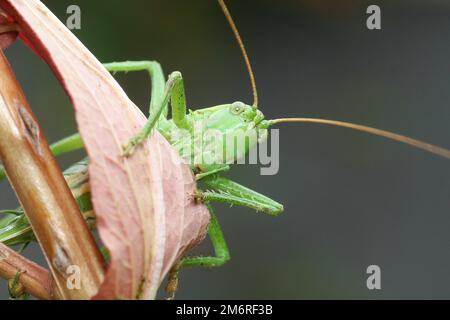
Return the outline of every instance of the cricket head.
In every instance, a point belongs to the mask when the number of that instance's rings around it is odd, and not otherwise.
[[[229,104],[225,104],[215,107],[213,112],[208,115],[206,126],[207,129],[212,129],[219,130],[223,135],[232,134],[236,134],[240,133],[249,136],[253,135],[259,139],[257,140],[264,139],[267,135],[267,124],[261,111],[255,107],[239,101]]]
[[[254,107],[238,101],[233,103],[216,106],[202,112],[203,120],[203,143],[209,147],[220,150],[224,150],[227,163],[237,161],[243,157],[258,144],[267,139],[267,124],[261,111]],[[210,137],[214,137],[214,142],[210,141]]]

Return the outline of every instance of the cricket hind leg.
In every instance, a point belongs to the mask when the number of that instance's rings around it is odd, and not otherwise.
[[[209,236],[215,252],[215,256],[199,256],[182,258],[178,263],[176,263],[169,273],[168,282],[167,281],[166,291],[168,295],[168,299],[173,299],[178,288],[178,273],[181,268],[198,266],[209,267],[218,267],[223,265],[230,260],[230,255],[228,247],[221,228],[219,224],[215,213],[212,207],[208,204],[206,204],[211,216],[211,220],[208,231]]]
[[[201,180],[204,182],[208,189],[207,191],[197,191],[196,198],[202,201],[228,203],[232,205],[236,205],[248,207],[260,212],[270,215],[276,216],[283,212],[284,208],[283,205],[251,189],[241,185],[229,179],[216,175],[211,175]]]
[[[279,215],[283,210],[283,205],[259,193],[230,180],[215,174],[210,174],[202,180],[211,191],[197,191],[196,198],[206,203],[211,215],[211,221],[208,232],[210,238],[214,248],[215,256],[186,257],[176,263],[169,273],[168,282],[166,288],[168,299],[173,299],[178,288],[178,273],[181,268],[186,267],[200,266],[207,267],[218,267],[224,265],[230,258],[229,250],[216,216],[209,202],[220,202],[249,207],[261,212],[271,215]]]

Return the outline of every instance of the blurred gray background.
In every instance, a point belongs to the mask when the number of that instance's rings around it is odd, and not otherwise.
[[[277,218],[264,216],[244,208],[215,205],[232,255],[232,261],[218,270],[197,268],[182,271],[178,298],[201,299],[300,299],[450,298],[450,161],[380,138],[343,129],[306,124],[286,124],[280,128],[280,172],[274,176],[260,176],[257,165],[235,166],[228,176],[285,204],[285,212]],[[247,46],[258,84],[261,110],[270,118],[285,116],[308,116],[351,121],[401,133],[450,149],[450,30],[450,3],[446,1],[364,1],[228,0],[229,6]],[[74,32],[101,62],[154,59],[160,61],[166,73],[179,69],[184,75],[188,104],[192,108],[242,100],[250,103],[252,98],[247,76],[239,50],[216,2],[212,0],[139,0],[117,1],[45,0],[45,4],[63,21],[67,19],[66,9],[69,4],[78,4],[82,11],[82,29]],[[76,127],[70,102],[45,64],[19,42],[6,51],[32,107],[51,142],[74,132]],[[149,81],[145,73],[117,75],[119,81],[133,100],[145,111],[149,97]],[[377,3],[382,9],[382,31],[369,31],[366,27],[366,7]],[[366,267],[373,264],[380,265],[382,274],[382,290],[370,291],[366,288]],[[0,182],[0,208],[13,208],[18,204],[8,182]],[[62,168],[83,157],[81,152],[59,158]],[[44,265],[39,248],[34,244],[26,254]],[[208,253],[212,250],[208,240],[196,251]],[[0,281],[0,298],[7,298],[5,282]]]

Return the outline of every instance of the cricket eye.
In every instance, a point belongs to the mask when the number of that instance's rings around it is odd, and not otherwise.
[[[238,115],[242,113],[245,109],[245,105],[241,102],[235,102],[231,104],[230,108],[230,112],[235,115]]]

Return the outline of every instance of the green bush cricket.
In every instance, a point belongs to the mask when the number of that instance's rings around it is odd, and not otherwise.
[[[109,63],[104,66],[111,72],[147,71],[151,76],[152,86],[149,120],[139,135],[132,139],[128,145],[124,146],[124,156],[132,156],[134,149],[148,137],[154,127],[174,146],[180,146],[179,150],[192,149],[191,131],[197,125],[204,129],[216,129],[225,136],[240,131],[258,138],[244,147],[243,156],[258,143],[263,142],[267,137],[267,130],[273,125],[286,122],[310,122],[345,127],[381,136],[402,142],[448,158],[450,154],[448,150],[406,137],[385,131],[355,124],[331,120],[304,118],[284,118],[272,120],[265,120],[263,114],[258,108],[258,97],[253,73],[243,44],[236,27],[223,1],[219,0],[220,4],[240,46],[248,69],[253,90],[254,100],[252,105],[236,102],[188,112],[186,103],[182,75],[178,72],[173,72],[166,81],[161,67],[157,62],[151,61]],[[261,194],[249,189],[219,175],[230,168],[229,163],[205,163],[200,161],[191,163],[197,179],[206,185],[207,191],[198,191],[197,198],[205,202],[221,202],[249,207],[270,215],[279,215],[283,210],[283,205]],[[212,218],[209,233],[216,255],[212,257],[187,257],[181,260],[179,267],[198,266],[214,267],[223,265],[230,257],[223,235],[211,206],[209,206]],[[0,241],[10,245],[27,243],[34,238],[24,215],[20,211],[5,211],[8,216],[0,222]],[[66,171],[65,175],[79,205],[89,223],[93,217],[89,196],[88,178],[86,169],[87,163],[83,161]],[[82,148],[83,144],[79,135],[76,134],[54,144],[51,150],[57,155]],[[172,119],[167,119],[169,103],[171,107]],[[227,146],[221,145],[217,149],[223,149]],[[171,277],[176,278],[176,271]]]

